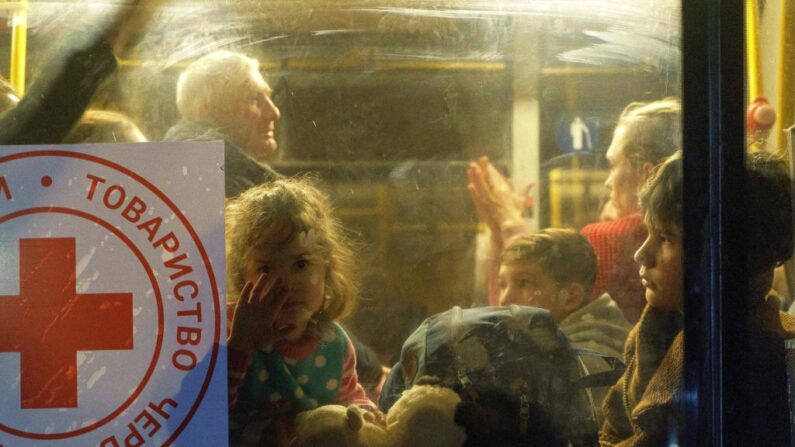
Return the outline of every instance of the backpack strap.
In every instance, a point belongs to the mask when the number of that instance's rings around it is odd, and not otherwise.
[[[470,397],[472,401],[477,402],[479,397],[468,375],[458,346],[462,338],[463,320],[463,310],[458,306],[454,306],[450,311],[450,337],[452,348],[454,366],[458,380],[464,392]]]
[[[573,383],[580,388],[590,388],[608,386],[613,386],[623,374],[626,368],[623,362],[616,357],[600,353],[595,351],[582,348],[573,348],[573,350],[578,357],[586,356],[602,358],[609,366],[611,370],[587,374],[581,377]]]
[[[528,387],[526,381],[522,387],[522,393],[520,397],[519,430],[521,438],[525,438],[527,435],[530,416],[530,405],[528,395]]]

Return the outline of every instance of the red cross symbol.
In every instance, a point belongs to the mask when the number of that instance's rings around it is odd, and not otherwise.
[[[132,293],[108,294],[77,294],[76,289],[76,251],[74,238],[43,238],[39,239],[21,239],[19,247],[20,271],[19,296],[0,296],[0,352],[20,352],[21,404],[22,409],[77,407],[77,351],[96,350],[128,350],[133,348]]]

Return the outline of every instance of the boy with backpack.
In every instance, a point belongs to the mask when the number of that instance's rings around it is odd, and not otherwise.
[[[573,347],[596,352],[614,358],[622,358],[623,348],[631,327],[617,303],[605,292],[593,302],[589,300],[598,268],[598,262],[593,248],[585,237],[571,229],[550,228],[515,238],[502,252],[498,278],[500,294],[499,301],[500,306],[515,305],[532,306],[548,310],[560,329],[568,338]],[[579,356],[584,375],[609,371],[613,367],[602,358],[594,356]],[[602,424],[601,404],[608,390],[605,386],[589,388],[588,393],[596,411],[597,424]]]
[[[461,309],[457,307],[428,318],[404,343],[400,361],[393,369],[381,396],[381,407],[385,412],[403,390],[430,376],[461,394],[464,401],[456,413],[456,422],[465,427],[468,438],[467,446],[518,446],[595,445],[601,415],[598,410],[608,386],[612,385],[620,372],[615,361],[620,356],[629,327],[616,303],[607,294],[592,302],[588,300],[597,270],[596,255],[587,240],[573,230],[550,229],[517,238],[504,252],[500,272],[502,306]]]
[[[500,292],[499,305],[505,306],[514,304],[537,307],[548,310],[552,318],[575,347],[591,350],[607,355],[620,358],[630,327],[621,310],[606,292],[594,301],[588,301],[595,280],[598,264],[595,252],[585,237],[573,230],[550,228],[515,238],[504,250],[501,256],[498,280]],[[603,361],[594,357],[593,368],[589,368],[589,373]]]

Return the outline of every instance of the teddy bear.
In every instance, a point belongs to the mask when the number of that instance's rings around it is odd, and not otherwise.
[[[432,385],[416,385],[403,393],[386,415],[386,430],[363,419],[362,411],[355,406],[344,407],[337,405],[330,405],[299,414],[297,420],[297,429],[298,439],[296,447],[426,447],[461,447],[466,440],[465,429],[454,422],[456,407],[461,401],[459,395],[448,388]]]
[[[297,430],[297,440],[294,447],[391,447],[392,443],[389,435],[383,428],[366,420],[362,410],[354,404],[347,407],[339,405],[325,405],[316,409],[299,413],[296,420]]]
[[[459,447],[466,441],[466,433],[464,428],[454,423],[456,408],[461,401],[459,395],[451,389],[442,386],[430,385],[416,385],[403,393],[396,403],[392,406],[386,416],[387,431],[392,437],[394,447]]]

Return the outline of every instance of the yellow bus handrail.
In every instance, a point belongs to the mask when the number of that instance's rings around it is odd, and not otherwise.
[[[15,88],[19,97],[23,96],[25,92],[26,82],[26,62],[27,40],[27,12],[28,0],[17,1],[12,13],[12,35],[9,76],[9,81]]]

